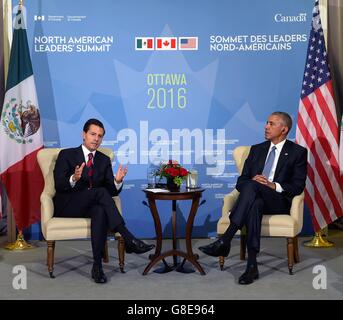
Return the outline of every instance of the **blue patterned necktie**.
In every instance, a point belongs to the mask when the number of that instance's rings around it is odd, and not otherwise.
[[[262,174],[263,175],[268,179],[274,162],[275,156],[275,152],[276,148],[277,147],[273,146],[267,158],[267,160],[264,167]]]

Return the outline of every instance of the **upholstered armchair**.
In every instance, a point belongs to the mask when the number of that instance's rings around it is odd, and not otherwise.
[[[298,234],[302,231],[303,221],[304,193],[303,193],[293,198],[289,215],[273,214],[275,215],[263,215],[261,230],[261,236],[280,237],[286,238],[287,248],[288,265],[289,273],[293,275],[293,264],[299,262],[298,243]],[[218,236],[222,235],[228,227],[230,222],[229,219],[230,212],[234,204],[238,197],[239,192],[235,189],[224,197],[222,211],[222,216],[219,220],[217,226],[217,232]],[[248,156],[250,150],[250,146],[241,146],[234,149],[233,155],[239,174],[242,172],[245,160]],[[245,261],[246,245],[246,234],[244,228],[240,234],[240,259]],[[225,257],[219,257],[219,262],[221,270],[223,270]]]
[[[38,162],[44,178],[45,186],[40,198],[41,202],[41,227],[43,235],[47,243],[47,264],[50,277],[54,279],[53,271],[54,263],[55,240],[66,240],[90,238],[91,232],[90,226],[91,222],[91,218],[69,218],[53,217],[54,210],[53,199],[55,192],[53,173],[57,157],[61,149],[59,148],[47,148],[39,151],[37,156]],[[122,273],[124,273],[124,260],[125,246],[124,241],[120,234],[116,232],[115,237],[118,241],[118,248],[119,266]],[[99,148],[99,150],[113,159],[114,155],[112,150],[108,148]],[[121,203],[119,196],[113,198],[120,213],[122,214]],[[104,262],[109,262],[107,242],[106,241],[105,253],[103,259]]]

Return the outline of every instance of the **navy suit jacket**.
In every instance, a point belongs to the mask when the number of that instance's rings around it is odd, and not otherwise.
[[[77,181],[73,189],[70,184],[70,178],[74,173],[76,165],[80,166],[85,160],[83,151],[81,146],[78,147],[61,150],[56,161],[54,172],[54,177],[56,193],[53,200],[54,204],[55,212],[60,212],[68,203],[75,193],[89,188],[88,169],[86,165],[83,169],[82,175],[79,181]],[[121,192],[121,187],[118,191],[114,183],[114,178],[111,161],[109,157],[99,151],[96,151],[93,161],[93,168],[92,187],[95,188],[102,187],[106,188],[112,197],[117,195]]]
[[[290,202],[294,196],[301,194],[305,187],[307,172],[307,149],[291,141],[286,140],[279,157],[275,173],[273,182],[278,182],[283,189],[282,195],[286,197]],[[266,159],[270,146],[270,140],[251,147],[250,152],[245,162],[242,173],[237,182],[236,188],[239,192],[243,184],[247,181],[252,179],[256,175],[262,173]]]

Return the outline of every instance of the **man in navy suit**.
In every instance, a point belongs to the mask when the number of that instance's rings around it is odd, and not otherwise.
[[[237,230],[245,226],[247,230],[247,238],[248,260],[246,270],[239,278],[239,284],[249,284],[259,277],[257,265],[256,256],[260,248],[260,241],[262,214],[269,214],[273,213],[282,214],[289,214],[292,200],[294,196],[301,194],[305,187],[307,172],[307,150],[301,146],[285,139],[292,126],[292,119],[286,112],[273,112],[269,117],[265,127],[265,142],[252,146],[244,165],[242,173],[237,182],[236,187],[240,194],[229,216],[230,224],[225,233],[214,243],[198,248],[203,252],[211,256],[228,256],[230,249],[231,241]]]
[[[83,130],[83,143],[80,147],[61,150],[58,156],[54,170],[54,177],[56,193],[53,200],[54,204],[54,217],[91,217],[91,239],[94,262],[91,274],[96,283],[103,283],[108,282],[102,268],[102,259],[108,231],[119,232],[125,240],[125,249],[128,254],[133,252],[138,254],[146,252],[152,249],[155,245],[148,245],[134,237],[125,226],[124,221],[117,208],[112,198],[120,193],[122,188],[123,180],[127,172],[127,168],[120,165],[114,178],[111,161],[109,157],[97,150],[101,143],[105,132],[103,124],[98,119],[89,119],[85,124]]]

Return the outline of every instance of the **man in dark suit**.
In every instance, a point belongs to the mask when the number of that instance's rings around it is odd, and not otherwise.
[[[237,230],[245,226],[247,230],[247,238],[248,260],[246,270],[239,278],[239,284],[249,284],[259,277],[256,256],[260,248],[260,241],[262,214],[276,213],[281,214],[289,214],[292,200],[294,196],[301,194],[305,187],[307,172],[307,150],[301,146],[285,139],[292,126],[292,118],[285,112],[274,112],[269,117],[265,127],[265,142],[252,146],[244,165],[242,173],[237,182],[236,187],[240,194],[229,216],[230,224],[225,233],[214,243],[198,248],[203,252],[211,256],[229,256],[231,241]]]
[[[103,124],[98,119],[89,119],[85,124],[83,130],[83,144],[76,148],[65,149],[60,152],[57,159],[54,171],[54,177],[56,193],[54,199],[54,217],[91,217],[91,241],[94,261],[91,274],[96,283],[103,283],[108,282],[102,268],[102,259],[108,231],[119,232],[125,240],[125,249],[128,254],[133,252],[138,254],[146,252],[152,249],[155,245],[148,245],[134,237],[125,226],[124,221],[119,212],[112,198],[120,193],[122,188],[123,180],[127,172],[127,168],[120,165],[115,177],[113,176],[112,165],[109,157],[97,150],[101,143],[105,132]]]

